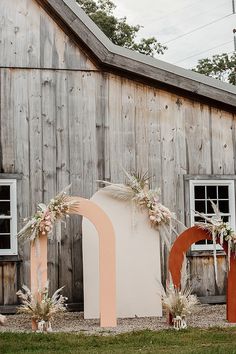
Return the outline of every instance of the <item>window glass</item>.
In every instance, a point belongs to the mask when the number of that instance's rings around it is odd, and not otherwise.
[[[0,249],[9,249],[11,248],[10,235],[11,234],[5,235],[1,235],[0,233]]]
[[[10,219],[0,219],[0,234],[9,233],[10,233]]]
[[[0,182],[0,255],[17,255],[17,219],[16,196],[16,180],[6,179],[2,179]]]
[[[217,180],[213,181],[203,180],[191,180],[190,183],[190,203],[191,209],[190,213],[191,217],[191,224],[193,225],[197,222],[205,222],[196,212],[203,213],[211,218],[215,214],[211,203],[212,200],[216,204],[220,211],[222,219],[226,222],[229,222],[235,230],[235,206],[234,185],[234,181],[227,181]],[[205,241],[200,241],[195,244],[196,246],[200,246],[200,249],[204,249],[204,244],[207,250],[208,246],[212,247],[212,241],[203,240]]]
[[[10,186],[8,186],[0,185],[0,200],[10,200]]]
[[[0,201],[0,216],[10,216],[10,209],[11,211],[10,205],[10,201]]]

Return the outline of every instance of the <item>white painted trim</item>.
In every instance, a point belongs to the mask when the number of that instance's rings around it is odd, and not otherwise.
[[[10,186],[10,201],[11,215],[10,219],[11,219],[10,223],[11,235],[10,234],[11,242],[11,248],[9,249],[0,249],[0,256],[5,255],[17,255],[18,253],[17,231],[17,184],[15,179],[0,179],[0,185],[6,185]]]
[[[195,208],[194,203],[194,186],[199,185],[199,186],[218,185],[225,185],[229,187],[229,205],[230,223],[231,227],[235,230],[235,193],[234,180],[222,180],[216,179],[212,180],[204,179],[203,180],[199,179],[197,180],[191,180],[189,181],[190,185],[190,191],[189,195],[190,201],[190,218],[191,226],[194,226],[194,212]],[[213,245],[198,245],[195,244],[190,248],[194,251],[198,251],[213,250]],[[222,250],[222,247],[220,245],[216,245],[218,250]]]

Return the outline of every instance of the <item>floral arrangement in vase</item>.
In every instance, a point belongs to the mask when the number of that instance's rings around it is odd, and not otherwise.
[[[28,222],[19,232],[17,237],[24,239],[29,239],[34,242],[39,236],[41,234],[51,234],[55,223],[56,222],[63,219],[63,217],[68,217],[68,214],[72,212],[77,208],[79,203],[77,197],[71,197],[67,195],[67,191],[71,187],[69,186],[62,191],[53,199],[51,199],[48,205],[41,203],[38,205],[38,209],[36,213],[30,218],[24,220]]]
[[[114,198],[126,201],[130,200],[134,201],[137,206],[147,210],[148,214],[149,221],[152,227],[153,227],[159,231],[163,229],[162,236],[167,246],[170,250],[171,243],[170,236],[170,232],[172,229],[172,220],[176,220],[175,214],[173,213],[166,207],[160,202],[160,189],[149,189],[149,185],[148,180],[150,179],[147,174],[137,173],[129,173],[123,169],[127,179],[125,184],[110,183],[106,181],[97,181],[103,183],[107,186],[102,190],[107,193]]]
[[[52,332],[51,323],[53,317],[59,313],[66,311],[66,307],[65,303],[67,298],[60,294],[63,287],[55,291],[51,298],[49,295],[48,290],[48,283],[45,288],[34,295],[32,294],[30,290],[27,286],[23,285],[22,290],[20,290],[16,293],[22,303],[18,309],[18,313],[23,313],[29,315],[36,325],[36,331],[41,332]]]
[[[192,290],[190,286],[186,286],[181,290],[177,288],[172,285],[168,285],[166,292],[163,288],[162,303],[164,307],[171,315],[174,329],[178,330],[182,329],[187,328],[186,317],[187,315],[191,314],[195,307],[199,302],[196,296],[192,294]]]
[[[216,279],[217,281],[217,275],[216,252],[216,248],[217,238],[219,241],[220,245],[223,245],[224,240],[228,245],[228,267],[230,267],[230,262],[231,252],[234,252],[236,256],[236,234],[234,230],[233,230],[228,222],[224,222],[222,218],[222,214],[217,206],[214,202],[210,200],[213,209],[215,214],[211,218],[203,213],[194,212],[204,220],[201,222],[197,222],[194,224],[198,227],[208,231],[212,237],[214,254],[214,263]]]

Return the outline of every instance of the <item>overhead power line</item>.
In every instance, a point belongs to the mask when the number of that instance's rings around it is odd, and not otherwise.
[[[163,43],[165,45],[176,40],[188,35],[197,31],[204,28],[209,26],[220,21],[233,15],[233,13],[223,16],[222,17],[212,21],[204,25],[198,27],[190,31],[176,37],[170,40]]]
[[[192,58],[205,53],[210,51],[211,50],[216,49],[230,43],[232,43],[232,40],[222,43],[221,44],[214,47],[210,48],[206,50],[193,55],[189,56],[174,63],[175,64],[177,64]],[[229,52],[228,54],[230,54]]]
[[[168,12],[168,14],[161,16],[157,18],[155,18],[155,21],[159,21],[170,17],[170,16],[179,12],[183,12],[183,11],[192,7],[196,6],[197,3],[199,6],[199,0],[198,0],[193,3],[188,5],[181,8],[174,9],[173,11]],[[225,0],[216,7],[214,7],[214,10],[218,8],[223,6],[224,4],[228,3],[228,0]],[[203,14],[209,12],[209,10],[202,12],[200,13]],[[200,0],[202,1],[204,0]],[[233,1],[235,0],[231,0]]]

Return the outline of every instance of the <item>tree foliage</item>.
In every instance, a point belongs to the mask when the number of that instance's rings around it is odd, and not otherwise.
[[[110,0],[76,0],[81,7],[114,44],[128,48],[139,52],[143,54],[154,56],[156,54],[163,54],[167,47],[159,43],[155,37],[143,38],[138,42],[136,40],[137,35],[141,27],[140,25],[131,25],[127,23],[127,17],[118,18],[114,15],[114,11],[117,6]]]
[[[230,84],[236,85],[236,52],[231,55],[227,54],[228,53],[224,53],[222,54],[213,55],[212,58],[207,58],[199,60],[197,65],[193,70],[196,72],[210,76],[225,82],[232,83]]]

